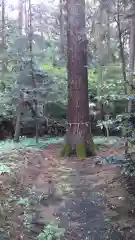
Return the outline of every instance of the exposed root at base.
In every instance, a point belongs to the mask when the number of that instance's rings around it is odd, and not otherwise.
[[[61,156],[67,156],[68,157],[72,155],[72,148],[70,144],[66,144],[66,142],[63,146],[62,150],[61,151]]]
[[[87,157],[96,155],[96,148],[93,142],[92,145],[93,146],[87,145],[87,143],[79,143],[75,145],[73,149],[72,145],[68,144],[64,144],[61,152],[61,156],[65,156],[69,157],[73,155],[75,155],[81,160],[85,159]]]

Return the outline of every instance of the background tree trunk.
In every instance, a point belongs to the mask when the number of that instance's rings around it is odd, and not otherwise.
[[[102,90],[103,80],[103,75],[102,58],[103,54],[102,49],[103,51],[102,38],[102,13],[103,15],[102,10],[103,10],[102,3],[100,3],[99,13],[98,20],[97,25],[96,23],[95,39],[97,39],[96,43],[97,47],[98,64],[98,70],[97,87],[97,108],[99,112],[98,117],[97,115],[99,121],[100,120],[104,120],[103,105],[103,103],[101,99],[100,98],[101,94],[102,96],[101,88]]]
[[[5,70],[6,72],[7,63],[6,65],[7,60],[5,60],[5,53],[6,43],[5,28],[6,27],[5,24],[5,0],[2,0],[2,52],[3,56],[2,67],[2,79],[3,81]]]
[[[67,133],[65,139],[65,144],[62,153],[64,155],[69,155],[75,153],[79,157],[83,159],[89,154],[93,155],[95,152],[94,146],[91,133],[91,128],[89,115],[88,96],[88,87],[87,64],[87,43],[85,29],[85,0],[67,0],[67,30],[68,64],[67,69],[68,67],[68,114],[67,119],[68,117],[68,122]]]
[[[60,0],[60,41],[61,49],[61,53],[63,56],[65,51],[64,50],[64,20],[65,22],[63,10],[64,5],[63,0]]]
[[[108,62],[111,62],[112,58],[111,48],[110,33],[110,14],[109,13],[110,11],[109,6],[106,10],[107,16],[107,41],[108,55]]]
[[[16,121],[16,125],[15,129],[14,140],[15,142],[19,142],[20,134],[20,129],[21,115],[23,111],[23,94],[24,93],[20,92],[20,97],[18,105],[16,111],[16,116],[17,114]]]
[[[14,140],[15,142],[19,142],[20,132],[21,115],[21,114],[23,110],[23,94],[24,93],[20,92],[20,97],[18,105],[16,111],[16,124],[15,129]],[[19,0],[18,5],[19,14],[18,15],[18,22],[19,34],[19,38],[22,34],[23,24],[23,1],[21,0]],[[22,61],[21,50],[19,47],[18,52],[18,58],[17,63],[19,73],[20,72]]]
[[[22,34],[23,24],[23,0],[19,0],[19,7],[18,5],[19,11],[18,20],[19,24],[19,28],[20,36]]]
[[[30,56],[31,74],[33,86],[33,99],[35,114],[35,124],[36,142],[38,142],[39,136],[39,129],[38,112],[38,106],[37,95],[37,91],[35,75],[35,71],[33,67],[33,36],[32,19],[32,7],[31,0],[28,0],[29,10],[29,25],[28,23],[29,30],[28,28],[29,32],[29,46]]]
[[[118,0],[117,7],[117,19],[115,19],[117,24],[118,32],[119,45],[120,51],[120,55],[122,66],[122,71],[124,83],[124,91],[126,95],[127,93],[127,86],[126,71],[125,61],[124,50],[124,41],[122,39],[122,35],[120,21],[120,0]]]
[[[27,0],[25,0],[24,3],[24,15],[25,23],[24,21],[25,27],[25,32],[27,36],[28,33],[28,15],[27,4]]]

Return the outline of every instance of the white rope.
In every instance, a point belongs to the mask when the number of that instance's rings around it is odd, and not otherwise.
[[[89,123],[91,122],[87,122],[81,123],[83,122],[79,123],[71,123],[67,122],[67,126],[68,124],[71,128],[72,125],[78,125],[78,129],[80,125],[84,125],[89,126]]]

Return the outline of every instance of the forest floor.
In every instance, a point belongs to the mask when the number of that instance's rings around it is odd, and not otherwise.
[[[107,147],[101,147],[98,151],[98,156],[81,161],[76,158],[60,158],[59,155],[61,144],[51,144],[45,149],[31,148],[14,150],[0,154],[0,240],[25,240],[29,239],[50,240],[59,240],[59,237],[54,237],[54,233],[62,235],[63,231],[65,236],[61,239],[70,240],[103,240],[107,239],[118,240],[135,239],[135,197],[132,192],[128,193],[128,188],[125,181],[122,177],[119,165],[115,164],[101,164],[100,159],[112,155],[123,155],[123,147],[118,144],[111,145]]]

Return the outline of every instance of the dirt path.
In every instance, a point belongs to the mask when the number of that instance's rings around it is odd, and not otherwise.
[[[88,159],[82,162],[74,158],[70,159],[61,159],[57,156],[57,152],[59,152],[59,146],[54,145],[42,151],[31,150],[24,153],[24,151],[20,153],[22,160],[22,164],[21,166],[14,176],[11,176],[10,181],[7,182],[7,176],[4,176],[2,180],[4,188],[0,191],[1,196],[5,196],[4,201],[8,201],[13,203],[13,198],[18,199],[21,197],[26,200],[28,199],[28,203],[20,204],[12,203],[12,214],[9,214],[9,209],[7,209],[7,216],[10,216],[4,225],[0,218],[0,229],[4,229],[5,225],[9,225],[10,239],[18,240],[25,239],[37,239],[37,237],[43,229],[45,224],[57,219],[60,221],[60,226],[65,229],[65,235],[63,239],[68,240],[103,240],[108,239],[112,240],[129,239],[131,240],[135,238],[134,197],[128,194],[125,187],[120,179],[120,169],[114,165],[98,165],[97,158]],[[11,202],[7,198],[9,195],[13,197]]]

